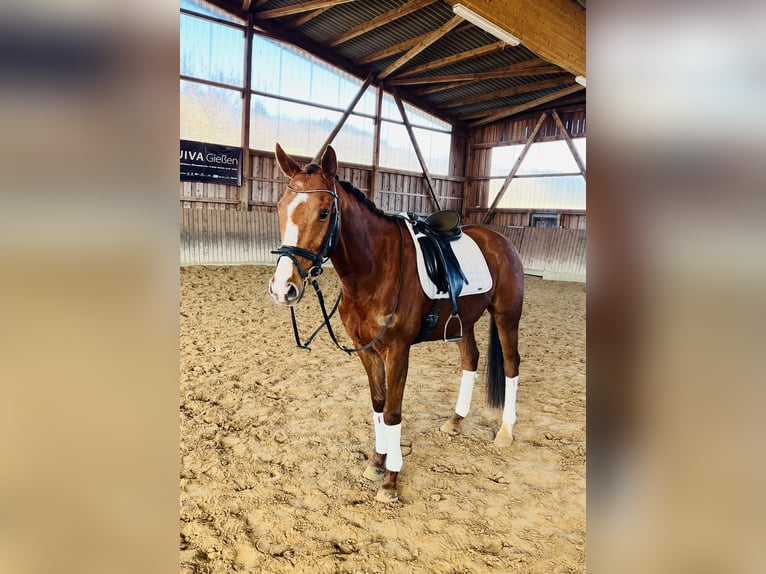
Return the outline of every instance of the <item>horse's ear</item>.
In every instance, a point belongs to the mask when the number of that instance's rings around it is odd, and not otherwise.
[[[330,180],[334,179],[337,172],[337,161],[334,149],[328,145],[322,157],[321,162],[322,171],[326,179]]]
[[[283,174],[292,179],[297,173],[301,172],[301,166],[283,150],[278,142],[276,145],[276,156],[277,162]]]

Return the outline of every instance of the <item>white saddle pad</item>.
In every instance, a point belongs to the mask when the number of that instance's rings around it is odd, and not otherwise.
[[[487,292],[493,287],[492,278],[483,254],[473,239],[464,233],[458,239],[450,243],[455,255],[468,282],[463,286],[460,296],[472,295]],[[416,233],[406,215],[402,213],[408,229],[413,238],[416,249],[418,272],[422,288],[427,297],[431,299],[449,298],[449,294],[445,292],[439,293],[437,287],[430,279],[427,272],[423,255],[417,237],[423,237],[423,233]]]

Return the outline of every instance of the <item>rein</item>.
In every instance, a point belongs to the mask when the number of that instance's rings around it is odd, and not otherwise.
[[[296,193],[327,193],[333,196],[332,221],[318,254],[295,246],[282,245],[271,253],[290,258],[298,270],[305,285],[310,282],[315,291],[322,313],[323,321],[302,344],[300,337],[294,307],[290,307],[292,326],[296,344],[299,348],[310,351],[310,344],[323,327],[326,327],[331,339],[337,348],[349,354],[368,350],[382,338],[393,321],[394,315],[398,308],[403,284],[404,268],[404,247],[405,243],[401,220],[397,219],[397,224],[400,234],[400,269],[397,293],[393,309],[382,328],[374,338],[363,346],[355,348],[349,348],[339,343],[331,325],[330,320],[337,310],[342,296],[342,288],[329,314],[326,309],[324,297],[317,279],[323,271],[322,266],[331,256],[337,246],[340,226],[340,212],[338,208],[338,198],[337,191],[333,183],[333,191],[323,189],[300,191],[287,186],[292,191]],[[311,260],[312,266],[306,273],[295,257],[300,256]]]

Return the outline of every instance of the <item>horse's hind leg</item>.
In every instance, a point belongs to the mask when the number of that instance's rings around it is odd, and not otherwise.
[[[452,415],[440,428],[441,431],[452,435],[456,435],[460,433],[460,428],[462,421],[469,412],[478,363],[479,357],[479,352],[475,339],[473,327],[465,331],[462,339],[457,343],[460,351],[461,358],[462,374],[459,392],[455,411]]]
[[[494,444],[499,447],[509,446],[513,441],[513,427],[516,421],[516,400],[519,381],[519,371],[520,357],[518,351],[518,338],[519,314],[514,313],[509,315],[497,314],[493,316],[497,329],[497,333],[502,350],[503,373],[505,377],[504,384],[504,395],[502,421],[501,426],[494,440]]]

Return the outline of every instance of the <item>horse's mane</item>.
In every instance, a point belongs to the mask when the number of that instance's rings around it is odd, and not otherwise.
[[[360,203],[364,205],[370,212],[379,217],[388,221],[396,221],[396,216],[387,214],[375,205],[375,203],[368,198],[363,192],[356,188],[349,182],[341,180],[336,177],[337,180],[346,192],[355,198]]]
[[[396,216],[387,214],[375,205],[363,192],[356,188],[349,182],[341,180],[336,174],[336,179],[346,192],[367,208],[370,212],[379,217],[388,221],[396,221]],[[305,167],[303,171],[309,175],[321,170],[320,166],[312,163]]]

